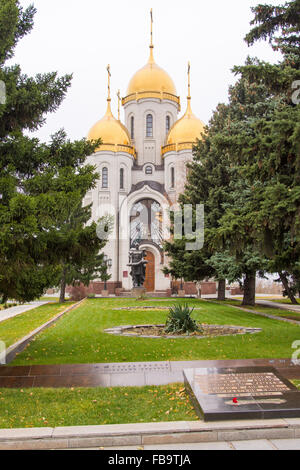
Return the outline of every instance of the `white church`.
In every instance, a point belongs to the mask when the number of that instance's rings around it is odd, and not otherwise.
[[[164,230],[163,223],[166,219],[169,208],[173,206],[184,189],[186,178],[186,163],[192,160],[192,150],[193,146],[204,130],[204,123],[194,115],[191,108],[190,81],[190,65],[188,69],[188,93],[185,113],[179,118],[181,109],[180,98],[177,94],[175,84],[167,72],[157,65],[154,59],[152,33],[152,11],[151,13],[151,31],[150,52],[148,62],[134,74],[128,85],[126,95],[121,102],[124,108],[125,122],[120,122],[120,98],[118,118],[114,117],[111,110],[110,69],[108,65],[108,93],[106,114],[89,131],[88,140],[102,139],[102,144],[88,159],[88,163],[95,165],[100,176],[96,187],[86,195],[85,204],[92,204],[92,219],[96,221],[105,214],[112,214],[114,219],[114,232],[104,249],[105,253],[109,259],[109,273],[111,277],[107,284],[109,294],[119,293],[121,289],[127,291],[133,287],[128,264],[128,253],[131,248],[138,247],[145,250],[147,254],[146,280],[144,286],[151,293],[170,293],[171,279],[161,271],[169,263],[163,251]],[[94,292],[99,293],[100,286],[104,283],[94,282]]]

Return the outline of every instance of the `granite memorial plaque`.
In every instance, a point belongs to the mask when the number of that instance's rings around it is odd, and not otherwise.
[[[190,395],[195,408],[198,415],[206,421],[242,419],[256,419],[300,417],[300,391],[290,382],[281,376],[275,368],[269,367],[238,367],[236,368],[205,368],[187,369],[183,371],[186,389]]]

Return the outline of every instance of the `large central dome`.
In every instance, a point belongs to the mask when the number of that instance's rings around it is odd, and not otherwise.
[[[162,92],[171,94],[176,96],[176,89],[173,81],[167,72],[165,71],[156,64],[153,57],[153,46],[150,46],[150,56],[148,62],[144,67],[137,71],[130,81],[127,90],[127,96],[135,93],[148,92]]]

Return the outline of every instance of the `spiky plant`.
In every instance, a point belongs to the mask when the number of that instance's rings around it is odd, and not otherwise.
[[[166,321],[165,328],[165,332],[173,334],[174,333],[184,333],[201,332],[203,331],[196,322],[191,316],[195,308],[191,308],[186,304],[176,304],[169,308],[169,313]]]

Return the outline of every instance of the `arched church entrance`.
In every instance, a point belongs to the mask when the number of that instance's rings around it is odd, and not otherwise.
[[[157,287],[156,272],[156,265],[155,250],[160,254],[162,250],[162,208],[159,202],[151,198],[143,198],[134,203],[130,213],[130,248],[140,248],[146,251],[146,259],[148,262],[146,266],[145,279],[144,286],[148,292],[154,292]]]
[[[146,288],[147,292],[154,292],[155,288],[155,257],[153,253],[147,250],[146,252],[146,256],[145,258],[148,262],[146,266],[146,269],[144,286]]]

